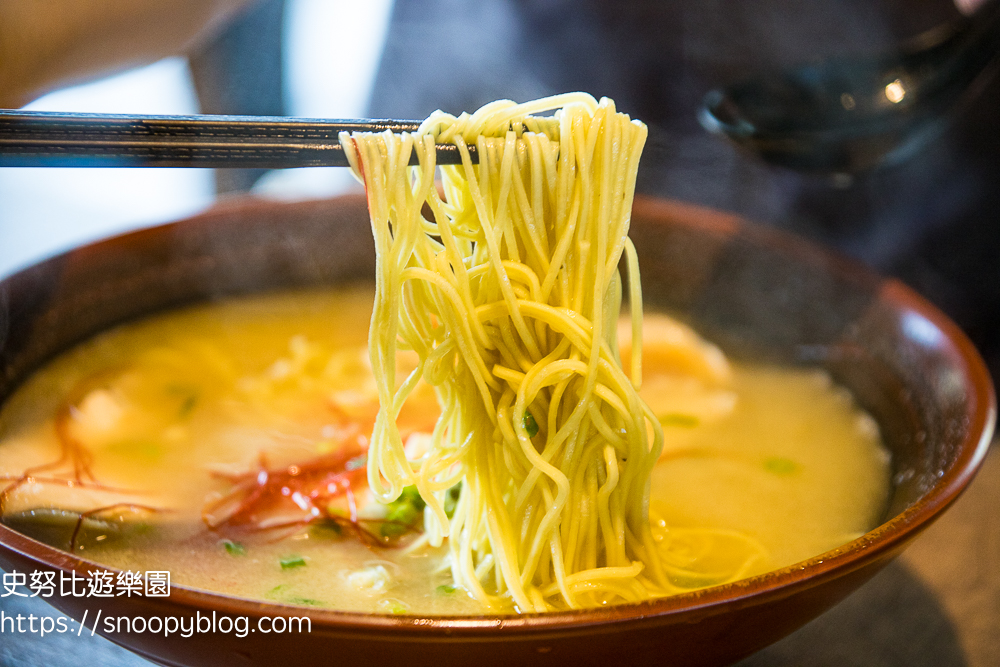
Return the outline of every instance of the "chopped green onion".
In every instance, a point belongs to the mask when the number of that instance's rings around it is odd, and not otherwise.
[[[246,548],[240,543],[231,540],[225,539],[222,544],[228,554],[235,556],[242,556],[246,554]]]
[[[378,601],[376,604],[377,611],[383,613],[388,613],[394,615],[405,615],[408,611],[407,606],[402,602],[398,600],[390,598],[386,598]]]
[[[319,606],[323,604],[321,601],[315,599],[302,597],[291,597],[285,601],[290,604],[302,605],[315,606]]]
[[[386,519],[381,528],[382,537],[396,537],[408,531],[416,526],[426,505],[415,486],[409,486],[404,488],[400,496],[387,506]]]
[[[538,434],[539,428],[537,423],[531,413],[526,410],[522,420],[522,424],[529,438],[532,438]]]
[[[279,560],[282,570],[305,566],[306,562],[304,558],[298,555],[289,555]]]
[[[282,603],[299,605],[322,606],[323,602],[316,599],[291,595],[292,586],[288,584],[280,584],[269,590],[265,595],[268,599],[272,599]]]
[[[462,483],[460,482],[448,489],[444,501],[444,509],[447,517],[452,518],[458,502],[462,487]]]
[[[457,589],[457,587],[449,584],[444,584],[446,585],[441,585],[436,588],[436,592],[440,594],[450,594],[454,593]]]
[[[658,419],[663,426],[675,426],[687,428],[692,428],[698,426],[700,421],[696,416],[687,414],[675,413],[670,413],[659,417]]]

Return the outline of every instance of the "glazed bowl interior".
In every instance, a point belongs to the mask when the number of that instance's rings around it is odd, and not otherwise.
[[[631,235],[639,252],[646,306],[678,315],[734,357],[824,367],[877,419],[892,457],[892,484],[882,524],[859,539],[802,563],[735,583],[644,603],[575,612],[509,617],[400,617],[294,608],[174,587],[169,598],[119,598],[104,602],[104,613],[159,616],[217,612],[250,617],[308,615],[312,632],[290,636],[201,634],[185,639],[149,635],[108,635],[112,640],[165,664],[280,664],[292,649],[299,660],[404,659],[408,665],[475,661],[479,664],[563,664],[638,663],[670,656],[673,664],[725,664],[749,654],[802,626],[870,578],[955,500],[972,478],[985,453],[995,418],[995,398],[982,360],[962,333],[933,307],[903,286],[808,244],[719,213],[667,201],[638,200],[634,209]],[[375,255],[363,196],[284,205],[246,200],[223,205],[198,217],[82,247],[19,272],[0,283],[0,403],[46,360],[91,335],[116,324],[184,304],[279,288],[372,281]],[[94,565],[0,526],[0,566],[24,570],[49,569],[85,573]],[[73,597],[49,600],[78,619],[95,602]]]

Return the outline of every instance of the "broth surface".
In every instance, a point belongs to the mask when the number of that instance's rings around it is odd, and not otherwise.
[[[78,555],[110,567],[140,571],[168,569],[175,584],[248,598],[327,608],[387,613],[482,614],[481,604],[451,586],[450,571],[442,565],[448,550],[419,546],[409,534],[386,547],[369,544],[337,525],[276,531],[209,530],[201,515],[207,503],[230,490],[232,476],[256,471],[263,457],[268,469],[286,469],[337,451],[347,441],[363,445],[378,406],[366,353],[372,290],[361,287],[337,292],[320,290],[255,296],[184,309],[113,329],[63,354],[27,382],[0,410],[0,474],[13,476],[58,459],[67,438],[92,456],[90,471],[104,489],[45,482],[43,478],[70,478],[63,468],[35,472],[38,481],[21,484],[5,496],[4,522],[65,548],[80,512],[111,506],[85,522],[73,546]],[[729,376],[665,343],[678,326],[655,314],[646,318],[642,395],[664,426],[666,446],[652,477],[651,508],[655,534],[686,586],[698,587],[769,571],[822,553],[859,536],[878,522],[888,493],[889,462],[874,422],[823,371],[735,364]],[[398,419],[416,448],[439,412],[432,389],[422,385]],[[380,520],[386,511],[358,490],[359,516]],[[46,507],[66,513],[38,512]]]

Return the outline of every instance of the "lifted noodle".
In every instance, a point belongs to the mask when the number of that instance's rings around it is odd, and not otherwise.
[[[492,607],[510,598],[522,612],[590,606],[617,600],[637,600],[673,592],[650,532],[649,476],[662,448],[662,428],[638,395],[641,359],[632,354],[632,382],[621,367],[615,330],[623,294],[618,261],[627,254],[635,351],[641,349],[641,297],[634,250],[627,236],[639,157],[646,138],[646,126],[615,110],[614,102],[576,92],[522,104],[500,100],[459,118],[437,111],[413,134],[341,135],[355,174],[365,183],[377,252],[376,297],[368,342],[381,404],[369,448],[369,487],[384,503],[397,498],[405,486],[415,485],[427,503],[425,522],[431,544],[449,538],[454,581]],[[408,459],[394,419],[420,376],[434,385],[442,410],[428,452]],[[463,164],[441,167],[443,198],[435,186],[435,143],[455,143]],[[396,350],[415,350],[420,364],[400,386],[395,385]],[[444,513],[444,493],[461,479],[464,486],[452,517]],[[468,146],[475,144],[479,165],[471,164]],[[407,166],[414,151],[420,165]]]

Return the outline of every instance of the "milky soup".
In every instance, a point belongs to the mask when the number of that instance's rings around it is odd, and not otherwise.
[[[122,326],[95,337],[58,357],[24,384],[0,410],[0,474],[4,474],[3,521],[11,527],[104,566],[135,571],[168,570],[175,584],[244,598],[331,609],[412,614],[479,614],[484,609],[452,580],[447,546],[429,547],[423,535],[423,502],[409,491],[389,506],[373,501],[367,490],[365,450],[379,404],[366,348],[373,291],[364,288],[271,294],[191,307]],[[687,328],[661,315],[647,315],[644,331],[642,396],[664,428],[665,448],[652,476],[650,508],[653,535],[673,582],[688,590],[767,572],[820,554],[856,538],[879,522],[888,495],[889,461],[874,421],[822,370],[731,363]],[[433,388],[420,383],[397,419],[409,453],[419,456],[439,413]],[[403,352],[397,365],[401,380],[415,363]],[[624,327],[623,362],[631,356]]]

